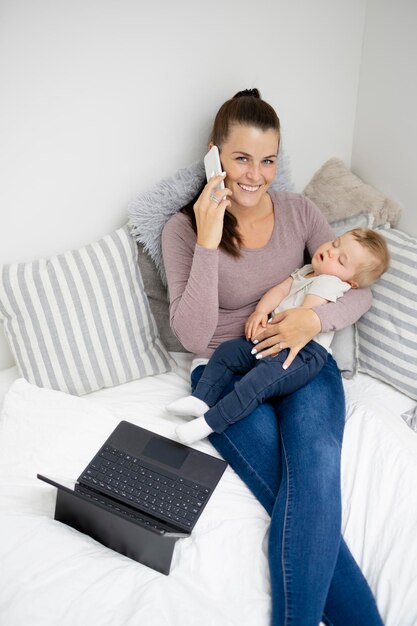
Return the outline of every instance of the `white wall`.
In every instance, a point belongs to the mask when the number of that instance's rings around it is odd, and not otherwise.
[[[0,173],[1,228],[0,233],[0,264],[47,256],[95,240],[126,221],[126,206],[132,197],[178,169],[201,157],[205,150],[210,124],[219,104],[242,88],[257,86],[265,98],[275,106],[282,120],[284,145],[290,158],[295,188],[301,191],[316,169],[330,156],[338,156],[350,164],[366,0],[214,0],[210,3],[193,0],[166,0],[155,2],[136,0],[2,0],[0,4]],[[11,356],[0,338],[0,369],[11,364]]]
[[[402,205],[404,211],[398,226],[417,237],[417,84],[417,3],[413,0],[368,0],[364,43],[352,157],[352,169],[366,181],[387,194]]]

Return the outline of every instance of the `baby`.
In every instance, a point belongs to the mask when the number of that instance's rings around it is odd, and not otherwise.
[[[286,280],[269,290],[261,299],[245,324],[245,337],[223,342],[215,351],[207,365],[193,394],[175,401],[167,406],[167,410],[178,415],[198,418],[178,427],[176,433],[181,442],[188,444],[203,438],[214,432],[221,433],[228,426],[250,414],[259,404],[272,397],[291,393],[310,381],[325,364],[334,332],[321,333],[300,350],[289,367],[285,364],[289,349],[280,350],[278,354],[264,357],[252,346],[260,325],[266,327],[269,316],[292,307],[312,308],[330,301],[334,302],[349,289],[368,286],[387,270],[389,263],[389,254],[385,240],[378,232],[358,227],[320,246],[313,256],[310,264],[294,271]],[[235,385],[232,391],[223,397],[223,393],[236,375],[244,375]]]

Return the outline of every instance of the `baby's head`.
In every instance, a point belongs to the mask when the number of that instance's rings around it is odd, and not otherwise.
[[[362,228],[356,228],[320,246],[312,258],[312,263],[315,274],[328,274],[333,275],[350,284],[352,288],[366,287],[376,280],[388,269],[390,258],[386,241],[379,233],[370,229]]]

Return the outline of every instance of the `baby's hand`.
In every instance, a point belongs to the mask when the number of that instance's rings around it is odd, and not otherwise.
[[[268,320],[268,314],[265,312],[260,312],[256,311],[250,315],[245,325],[245,335],[247,340],[253,340],[256,335],[258,330],[260,324],[262,328],[266,328]]]

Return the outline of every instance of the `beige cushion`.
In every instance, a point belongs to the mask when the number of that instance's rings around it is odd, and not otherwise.
[[[318,170],[304,190],[304,194],[320,208],[330,223],[361,213],[373,213],[375,226],[390,223],[392,227],[397,224],[402,208],[395,202],[371,186],[365,183],[348,169],[342,161],[336,158],[331,158]]]

